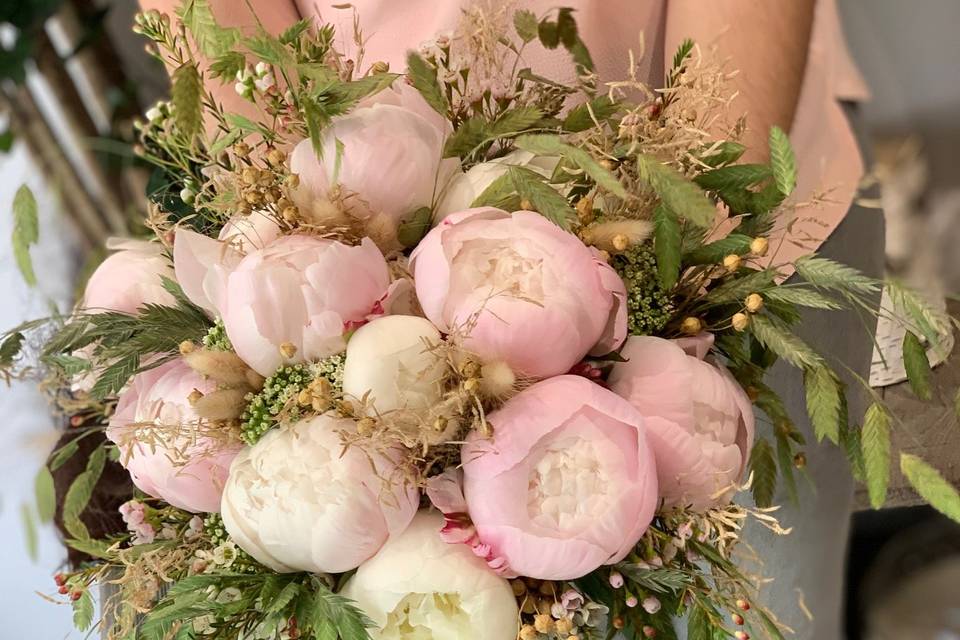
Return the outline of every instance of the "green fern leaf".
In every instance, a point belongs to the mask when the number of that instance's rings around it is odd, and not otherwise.
[[[891,450],[890,431],[891,417],[885,408],[875,402],[867,410],[861,435],[861,444],[864,462],[865,477],[871,504],[874,509],[880,509],[885,502],[889,483]]]

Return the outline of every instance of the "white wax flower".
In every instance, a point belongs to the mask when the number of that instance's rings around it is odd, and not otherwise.
[[[344,448],[338,432],[355,428],[352,420],[323,415],[269,431],[257,444],[242,451],[231,466],[221,504],[221,512],[226,530],[238,545],[261,563],[279,572],[301,571],[339,573],[351,570],[376,553],[388,538],[404,529],[416,513],[419,492],[408,483],[403,483],[394,463],[383,456],[362,451],[356,447]]]
[[[405,532],[389,540],[378,554],[360,566],[344,587],[342,595],[355,601],[377,625],[371,632],[372,640],[418,640],[436,638],[447,640],[515,640],[518,630],[518,608],[509,582],[495,574],[465,545],[444,543],[438,533],[444,521],[440,515],[420,511]]]
[[[343,389],[345,395],[358,399],[367,395],[369,413],[383,413],[399,409],[416,410],[431,406],[439,400],[442,390],[440,385],[445,366],[441,357],[430,348],[441,342],[440,332],[427,320],[416,316],[393,315],[377,318],[358,329],[348,342],[344,366]]]

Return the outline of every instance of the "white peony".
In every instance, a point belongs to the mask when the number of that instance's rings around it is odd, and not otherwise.
[[[509,583],[496,575],[467,546],[446,544],[438,533],[444,521],[440,515],[420,512],[404,533],[389,540],[376,556],[363,564],[345,585],[342,595],[355,601],[376,624],[370,635],[375,640],[425,640],[436,638],[447,640],[515,640],[518,630],[518,607]]]
[[[339,432],[355,428],[352,420],[323,415],[269,431],[257,444],[242,451],[231,466],[221,504],[222,515],[226,529],[238,545],[263,564],[279,572],[303,571],[337,573],[351,570],[375,554],[389,537],[403,531],[414,516],[418,505],[418,492],[410,485],[403,486],[394,462],[352,447],[344,451]]]
[[[459,212],[472,208],[474,200],[499,177],[505,174],[510,166],[522,166],[547,177],[551,175],[558,162],[558,158],[537,156],[527,151],[517,150],[497,159],[476,165],[464,173],[458,174],[448,185],[441,200],[437,205],[434,216],[435,221],[439,221],[451,213]]]
[[[394,315],[377,318],[357,330],[348,342],[343,375],[343,390],[346,395],[360,400],[366,396],[371,414],[403,409],[417,410],[429,407],[440,400],[445,361],[429,347],[438,345],[442,339],[439,331],[426,319],[414,316]]]

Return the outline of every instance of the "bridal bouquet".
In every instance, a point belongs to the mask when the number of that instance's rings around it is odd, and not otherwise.
[[[877,507],[885,501],[894,418],[878,397],[864,417],[847,415],[844,383],[829,361],[794,334],[802,309],[875,311],[881,283],[814,253],[789,263],[776,260],[797,172],[788,139],[778,128],[769,133],[769,164],[741,163],[743,119],[727,123],[728,74],[687,41],[677,52],[663,88],[652,89],[633,77],[602,85],[569,8],[547,13],[466,11],[460,29],[410,52],[405,73],[363,61],[363,37],[355,32],[352,59],[333,46],[350,39],[326,24],[296,23],[278,37],[218,27],[205,0],[189,0],[175,18],[148,11],[136,23],[172,72],[172,99],[149,109],[136,152],[155,167],[150,183],[149,240],[114,241],[73,314],[30,322],[6,334],[0,349],[5,374],[41,373],[52,397],[73,419],[76,437],[54,453],[37,481],[42,499],[52,501],[51,476],[92,432],[108,436],[57,503],[71,546],[95,559],[55,577],[82,630],[99,621],[109,638],[519,639],[674,638],[676,624],[687,624],[690,638],[783,637],[784,628],[755,598],[759,578],[738,567],[735,554],[741,528],[751,518],[781,536],[773,502],[778,485],[793,494],[804,465],[804,438],[763,376],[777,359],[803,370],[809,416],[817,435],[842,447]],[[896,316],[909,325],[903,353],[917,394],[931,394],[924,342],[936,341],[946,322],[905,289],[890,287]],[[106,464],[124,465],[138,490],[120,509],[128,530],[97,538],[82,516]],[[934,469],[906,454],[900,466],[922,496],[957,518],[960,498]],[[523,65],[524,51],[533,46],[567,52],[578,81],[561,84]],[[20,191],[16,253],[26,269],[36,229],[30,192]],[[244,114],[225,111],[208,89],[220,81],[249,102]],[[102,583],[117,587],[95,616],[91,588]]]

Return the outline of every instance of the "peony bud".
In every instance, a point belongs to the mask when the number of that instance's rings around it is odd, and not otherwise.
[[[402,409],[423,409],[437,403],[442,392],[441,383],[445,370],[445,364],[441,356],[431,349],[441,343],[440,332],[426,319],[412,316],[395,315],[377,318],[356,331],[348,343],[344,367],[343,388],[345,395],[358,399],[367,398],[369,415]]]

